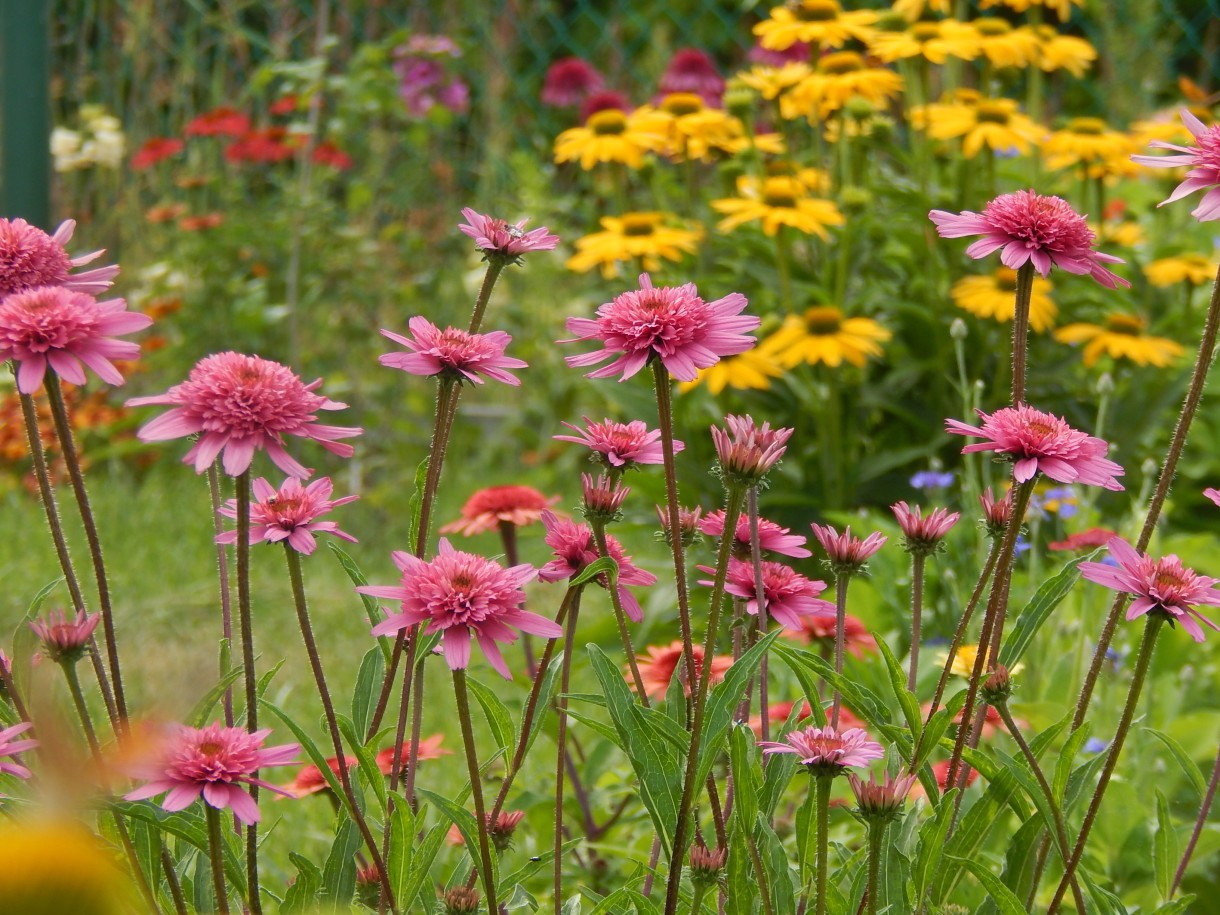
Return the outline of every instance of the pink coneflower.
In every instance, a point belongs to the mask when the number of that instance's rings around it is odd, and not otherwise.
[[[880,532],[874,532],[863,540],[851,534],[850,526],[846,527],[843,533],[839,534],[833,526],[813,523],[811,527],[818,541],[828,556],[829,563],[836,575],[857,573],[863,569],[866,562],[872,556],[887,542],[888,537]]]
[[[704,51],[694,48],[683,48],[675,52],[659,80],[658,91],[661,96],[676,93],[690,93],[700,96],[707,106],[719,109],[725,89],[725,81],[718,71],[712,58]]]
[[[569,55],[554,62],[547,69],[540,97],[541,102],[545,105],[556,107],[574,107],[580,105],[590,96],[602,90],[604,86],[604,78],[590,63],[579,57]]]
[[[480,214],[471,208],[462,208],[462,214],[468,223],[458,225],[460,231],[475,240],[477,248],[488,258],[498,258],[505,262],[519,262],[521,255],[533,251],[553,250],[559,242],[559,237],[548,233],[546,226],[526,232],[524,227],[529,220],[523,219],[512,225],[503,220]]]
[[[821,645],[832,648],[836,637],[836,616],[832,613],[808,615],[800,618],[800,629],[791,631],[791,636],[811,645]],[[844,646],[846,651],[854,657],[863,658],[865,654],[874,654],[878,651],[876,639],[860,619],[850,614],[846,614],[844,624],[845,641]],[[843,723],[842,710],[839,723]]]
[[[265,478],[255,479],[252,487],[255,498],[251,505],[249,540],[250,544],[262,542],[278,543],[284,541],[298,552],[309,556],[317,547],[315,533],[329,533],[350,542],[357,542],[356,538],[340,530],[335,522],[315,520],[337,507],[354,501],[360,497],[353,495],[330,501],[333,485],[330,477],[323,477],[303,487],[298,479],[289,476],[277,491]],[[229,500],[228,505],[219,509],[219,513],[231,519],[237,519],[236,500]],[[216,537],[216,543],[227,544],[236,543],[237,530],[230,530]]]
[[[175,138],[154,137],[147,140],[133,156],[130,163],[132,168],[136,170],[143,170],[151,167],[182,152],[185,145],[181,139]]]
[[[478,490],[471,495],[461,509],[459,519],[441,527],[440,533],[462,533],[468,537],[497,528],[504,523],[519,527],[540,521],[544,510],[558,501],[559,496],[548,498],[532,487],[519,485],[504,485],[488,487]]]
[[[942,794],[946,790],[950,764],[951,760],[946,759],[931,765],[933,776]],[[912,800],[916,800],[920,798],[926,798],[927,794],[920,782],[916,781],[909,789],[908,797]],[[973,784],[979,777],[978,771],[971,768],[967,770],[966,786]]]
[[[912,772],[892,778],[884,777],[882,783],[877,783],[874,774],[870,773],[867,784],[853,773],[847,773],[847,780],[856,799],[861,815],[867,819],[887,821],[893,818],[901,811],[910,790],[917,780],[917,775]]]
[[[1136,596],[1127,609],[1126,618],[1132,620],[1148,613],[1159,614],[1172,623],[1179,622],[1197,643],[1205,639],[1199,621],[1218,632],[1220,627],[1194,609],[1193,604],[1220,605],[1220,592],[1213,588],[1220,580],[1200,575],[1183,565],[1178,556],[1170,554],[1156,561],[1140,553],[1120,538],[1114,536],[1107,544],[1112,557],[1119,564],[1115,566],[1100,562],[1082,562],[1078,568],[1084,578],[1107,587]]]
[[[76,225],[75,220],[65,220],[51,236],[21,218],[0,220],[0,300],[11,294],[43,286],[60,286],[75,292],[94,294],[102,293],[110,287],[119,270],[117,265],[97,268],[77,274],[70,273],[73,268],[94,261],[105,252],[100,250],[74,258],[68,256],[66,249]]]
[[[760,549],[763,553],[775,553],[797,558],[807,558],[813,554],[804,547],[807,538],[791,533],[789,529],[767,519],[759,517],[758,522],[758,529]],[[741,513],[738,518],[735,533],[734,553],[744,556],[749,554],[751,541],[749,516]],[[708,514],[698,521],[698,528],[703,534],[718,538],[724,535],[725,510],[718,510]]]
[[[798,41],[781,51],[765,48],[756,41],[747,54],[747,61],[769,67],[779,68],[789,63],[808,63],[811,58],[812,45],[807,42]]]
[[[330,784],[317,765],[311,763],[302,767],[297,773],[292,782],[279,786],[282,795],[294,798],[301,798],[326,791],[331,789]],[[336,778],[340,778],[340,765],[337,757],[331,757],[326,760],[327,765]],[[358,761],[357,757],[345,756],[344,765],[348,768],[357,765]]]
[[[1107,544],[1111,538],[1118,536],[1116,532],[1107,528],[1093,527],[1085,530],[1071,534],[1061,541],[1048,542],[1048,549],[1055,551],[1076,551],[1089,550]]]
[[[527,362],[504,355],[511,338],[506,332],[496,331],[485,334],[473,334],[458,328],[448,327],[443,331],[420,315],[409,319],[408,326],[415,339],[405,337],[385,329],[381,330],[382,335],[408,348],[409,353],[396,352],[379,356],[379,362],[383,365],[421,376],[442,376],[458,382],[469,381],[479,384],[483,383],[482,375],[513,386],[520,386],[520,380],[505,369],[527,367]]]
[[[89,615],[82,609],[78,611],[74,618],[69,618],[63,609],[49,612],[44,619],[31,622],[30,626],[37,636],[47,657],[53,662],[69,661],[74,662],[83,656],[101,618],[100,612]]]
[[[637,656],[638,667],[647,695],[654,700],[663,699],[682,658],[684,649],[681,640],[676,640],[666,646],[648,646],[645,656]],[[710,666],[711,685],[721,682],[733,662],[732,656],[713,656]],[[692,647],[696,676],[703,676],[704,651],[702,646],[695,643]],[[681,665],[684,691],[688,697],[691,693],[690,684],[685,680],[686,668],[684,661]]]
[[[549,510],[541,515],[546,532],[545,542],[553,549],[555,558],[538,570],[538,578],[546,583],[569,579],[577,575],[599,557],[597,546],[591,528],[586,524],[559,518]],[[608,553],[618,564],[618,582],[617,592],[624,612],[635,622],[642,621],[642,610],[637,600],[625,585],[650,586],[656,582],[656,576],[634,565],[615,537],[606,535]]]
[[[767,719],[770,724],[779,726],[786,722],[797,704],[796,700],[770,703],[767,710]],[[757,739],[762,736],[762,715],[753,715],[749,720],[748,725],[754,733]],[[807,700],[801,699],[797,722],[803,721],[810,717],[811,711]],[[844,717],[842,708],[840,714],[840,722],[842,726]]]
[[[761,563],[764,596],[767,614],[787,629],[801,629],[802,618],[814,614],[835,613],[834,604],[816,597],[826,589],[826,582],[807,578],[781,563],[765,561]],[[733,595],[747,600],[746,611],[752,615],[758,615],[754,571],[751,562],[734,558],[730,562],[724,590]],[[713,576],[716,570],[712,567],[700,565],[697,569]],[[700,580],[698,584],[710,586],[715,583],[710,580]]]
[[[689,508],[679,507],[679,532],[683,548],[689,548],[699,539],[702,510],[700,507]],[[661,526],[661,534],[668,544],[671,539],[671,534],[668,507],[663,505],[655,505],[656,510]],[[723,529],[723,512],[721,512],[721,529]]]
[[[258,823],[260,816],[256,802],[240,785],[254,784],[280,794],[286,793],[280,788],[252,776],[258,769],[295,763],[300,747],[295,743],[266,748],[261,745],[271,732],[268,728],[248,734],[243,728],[225,727],[216,722],[202,730],[181,725],[165,739],[155,758],[135,768],[132,774],[149,782],[124,796],[128,800],[142,800],[168,791],[161,805],[164,810],[177,811],[187,808],[202,794],[205,803],[217,809],[231,808],[235,817],[247,825]]]
[[[417,750],[416,757],[417,761],[437,759],[445,755],[451,755],[452,751],[440,746],[444,739],[444,734],[437,734],[420,740]],[[379,771],[384,775],[390,775],[393,767],[395,747],[391,746],[377,752],[376,761]],[[410,743],[402,743],[400,753],[403,768],[410,756]]]
[[[1131,157],[1133,162],[1152,167],[1167,167],[1190,166],[1186,177],[1160,206],[1173,202],[1199,190],[1210,188],[1192,213],[1199,221],[1208,221],[1220,218],[1220,131],[1220,124],[1209,127],[1184,107],[1180,113],[1183,122],[1195,138],[1195,147],[1187,147],[1156,140],[1149,142],[1150,147],[1177,151],[1181,155],[1159,156],[1136,155]]]
[[[1107,288],[1127,287],[1131,284],[1104,267],[1103,263],[1125,263],[1120,258],[1092,250],[1097,240],[1083,217],[1076,213],[1068,202],[1056,196],[1045,196],[1029,190],[1002,195],[989,202],[981,214],[968,211],[958,214],[933,209],[929,215],[942,237],[951,238],[979,235],[984,237],[968,247],[966,253],[977,260],[1001,249],[1001,262],[1014,271],[1030,261],[1041,276],[1047,277],[1053,265],[1074,274],[1087,274]]]
[[[585,431],[564,421],[560,424],[573,430],[578,435],[555,435],[553,439],[588,446],[594,453],[594,458],[608,466],[612,471],[624,470],[639,464],[662,464],[664,459],[660,430],[649,431],[645,422],[640,420],[623,423],[607,419],[601,422],[595,422],[583,416],[586,427]],[[674,440],[674,453],[683,451],[684,442]]]
[[[486,815],[488,834],[491,839],[496,850],[502,852],[509,850],[512,846],[512,840],[513,834],[518,825],[524,817],[524,811],[502,811],[493,820],[489,811]]]
[[[989,415],[981,410],[976,411],[984,421],[981,429],[953,419],[946,420],[946,432],[984,438],[988,441],[966,446],[962,454],[992,450],[1014,460],[1013,478],[1018,484],[1027,481],[1039,472],[1058,482],[1098,485],[1115,492],[1124,489],[1115,478],[1124,474],[1123,468],[1105,457],[1109,446],[1105,441],[1072,428],[1063,419],[1025,405],[1002,408]]]
[[[0,772],[5,772],[21,778],[29,778],[31,774],[30,770],[12,758],[18,754],[37,747],[40,743],[34,739],[20,740],[13,739],[32,728],[32,722],[22,722],[4,729],[0,731]]]
[[[590,366],[616,356],[609,364],[588,373],[587,378],[602,378],[621,374],[620,382],[627,380],[655,358],[660,360],[671,375],[681,381],[695,381],[699,370],[715,364],[722,356],[740,354],[755,345],[755,339],[745,334],[760,326],[760,318],[740,314],[749,302],[737,292],[709,303],[698,295],[694,283],[677,287],[654,287],[647,273],[639,275],[640,289],[625,292],[599,307],[597,319],[569,318],[566,327],[576,337],[560,342],[599,341],[603,349],[565,358],[570,366]]]
[[[85,366],[91,369],[104,381],[118,386],[125,382],[122,376],[110,359],[131,360],[139,357],[139,344],[116,339],[115,335],[129,334],[151,326],[152,319],[145,314],[127,311],[125,299],[116,299],[100,302],[89,295],[61,286],[43,286],[10,294],[0,300],[0,360],[11,359],[18,363],[17,385],[21,393],[32,394],[41,385],[48,366],[67,381],[77,385],[86,384]]]
[[[903,532],[904,549],[910,553],[926,555],[936,550],[945,536],[961,517],[958,512],[950,512],[943,508],[937,508],[925,516],[920,506],[910,507],[904,500],[890,506]]]
[[[587,123],[592,116],[600,111],[617,110],[627,113],[631,112],[633,108],[630,100],[621,92],[610,90],[606,90],[593,93],[582,103],[579,116],[582,124]]]
[[[781,459],[786,449],[786,444],[794,430],[790,428],[772,429],[767,421],[758,426],[751,416],[726,415],[725,420],[727,431],[715,426],[711,426],[711,434],[716,450],[721,474],[728,480],[747,485],[756,485]]]
[[[865,767],[871,760],[882,758],[885,752],[881,745],[871,740],[865,730],[858,728],[849,728],[839,731],[829,727],[824,728],[810,727],[787,735],[784,742],[763,741],[759,743],[765,755],[777,753],[795,754],[812,773],[834,775],[843,774],[848,767]]]
[[[473,634],[493,668],[507,679],[512,678],[496,642],[515,642],[519,636],[510,626],[551,639],[562,635],[562,628],[550,620],[521,608],[525,598],[522,586],[537,575],[537,570],[525,563],[508,569],[477,555],[456,550],[442,537],[436,557],[430,563],[402,551],[392,552],[392,559],[402,573],[398,586],[360,586],[358,592],[401,602],[401,612],[392,614],[372,629],[373,636],[387,635],[420,623],[427,623],[424,635],[442,632],[441,649],[451,670],[465,669],[469,664]]]
[[[224,472],[236,476],[249,469],[256,451],[263,448],[274,463],[285,473],[305,480],[313,473],[289,455],[284,448],[284,436],[295,436],[315,440],[325,449],[341,457],[350,457],[355,449],[335,440],[361,435],[362,428],[323,425],[316,422],[316,411],[344,409],[347,405],[313,393],[322,383],[320,378],[306,386],[292,370],[278,362],[234,352],[225,352],[205,357],[197,363],[184,382],[169,389],[165,394],[129,399],[125,406],[168,405],[174,408],[141,428],[137,434],[141,441],[159,441],[194,435],[200,436],[183,459],[202,474],[222,451]]]
[[[984,514],[983,522],[989,535],[995,537],[1002,535],[1011,519],[1013,506],[1012,501],[1012,492],[1011,487],[999,501],[995,499],[990,487],[987,487],[979,497]]]
[[[631,490],[613,476],[599,475],[595,478],[590,474],[581,474],[582,486],[583,513],[587,520],[615,521],[621,517],[621,507]]]

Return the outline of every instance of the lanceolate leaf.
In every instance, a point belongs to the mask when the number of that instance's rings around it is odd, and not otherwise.
[[[1011,670],[1022,657],[1040,628],[1080,578],[1078,567],[1082,561],[1095,559],[1103,551],[1099,549],[1088,555],[1072,559],[1055,575],[1043,582],[1008,632],[1000,651],[1000,661]]]

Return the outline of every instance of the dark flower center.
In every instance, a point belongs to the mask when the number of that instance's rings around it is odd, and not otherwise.
[[[1121,314],[1113,314],[1107,317],[1106,326],[1108,331],[1117,334],[1135,336],[1141,336],[1145,326],[1144,321],[1139,317]]]
[[[622,217],[623,235],[630,237],[645,237],[655,234],[656,222],[652,216],[629,216]]]
[[[626,117],[623,112],[615,109],[606,109],[596,112],[588,118],[587,125],[594,134],[600,136],[621,135],[626,131],[627,125]]]
[[[1106,124],[1104,120],[1092,117],[1078,117],[1070,120],[1066,129],[1073,133],[1084,135],[1102,135],[1106,129]]]
[[[661,108],[673,116],[678,117],[699,113],[703,110],[704,106],[700,97],[692,93],[674,93],[666,96],[662,102]]]
[[[840,75],[863,70],[864,66],[863,58],[857,53],[850,51],[827,54],[820,62],[819,68],[823,73],[831,75]]]
[[[839,309],[832,306],[819,306],[807,310],[804,317],[805,323],[809,333],[820,336],[833,335],[841,329],[842,323],[842,313]]]
[[[1008,109],[996,103],[982,102],[977,106],[976,113],[976,118],[979,123],[994,123],[1003,125],[1007,125],[1010,120],[1010,113]]]
[[[797,19],[807,22],[815,22],[834,21],[839,18],[840,10],[838,3],[833,0],[805,0],[802,4],[794,10],[794,14]]]
[[[1011,30],[1011,26],[1005,21],[1001,19],[992,17],[985,17],[974,20],[973,24],[978,32],[985,36],[990,37],[1008,34]]]

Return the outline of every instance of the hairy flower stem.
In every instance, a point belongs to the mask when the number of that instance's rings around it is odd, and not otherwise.
[[[205,808],[208,830],[210,860],[217,911],[221,915],[229,915],[228,894],[224,870],[224,861],[222,849],[222,840],[220,817],[220,811],[205,802]]]
[[[226,644],[231,647],[233,638],[229,571],[227,548],[219,542],[216,547],[219,582],[219,592],[222,615],[222,636]],[[214,462],[208,467],[208,479],[215,534],[218,538],[223,533],[223,525],[219,511],[222,505],[222,498],[217,467]],[[226,726],[233,727],[233,719],[232,688],[228,687],[225,691],[223,698],[223,707]],[[222,669],[219,674],[223,677],[228,671]]]
[[[1208,817],[1220,779],[1220,750],[1217,757],[1196,822],[1180,863],[1175,873],[1169,895],[1170,899],[1175,895],[1183,877]]]
[[[416,664],[417,642],[413,637],[407,650],[400,696],[400,706],[397,722],[389,782],[389,794],[387,800],[387,810],[383,828],[382,851],[383,860],[389,860],[391,849],[393,815],[397,798],[396,793],[403,770],[403,755],[402,750],[405,739],[405,731],[409,705],[411,676]],[[389,904],[388,887],[383,884],[379,896],[378,909],[379,915],[384,915]],[[412,781],[405,793],[412,812],[416,810]],[[372,734],[366,740],[371,739]]]
[[[924,583],[924,571],[927,555],[921,552],[914,552],[912,556],[912,569],[911,620],[912,632],[907,690],[911,693],[915,692],[917,679]]]
[[[567,699],[572,655],[582,589],[578,589],[570,605],[566,626],[563,658],[561,663],[560,690],[555,702],[558,719],[555,801],[554,857],[553,882],[555,914],[559,915],[563,904],[562,885],[563,855],[563,817],[564,771],[566,758],[567,716]]]
[[[833,775],[821,774],[816,776],[817,785],[816,836],[815,915],[825,915],[827,907],[829,805]]]
[[[836,624],[834,654],[834,665],[836,674],[841,677],[844,663],[846,604],[848,586],[851,576],[851,572],[841,571],[836,574]],[[831,728],[837,731],[842,701],[841,693],[836,683],[833,694],[832,707],[829,722]]]
[[[1082,856],[1090,832],[1132,723],[1154,651],[1156,640],[1165,618],[1162,612],[1156,611],[1148,614],[1125,705],[1097,785],[1081,826],[1081,830],[1062,879],[1046,915],[1055,915]]]
[[[489,913],[499,913],[499,909],[488,835],[489,827],[484,807],[481,781],[471,720],[471,713],[466,684],[464,669],[454,669],[452,673],[458,716],[461,727],[474,807],[479,833],[479,866]]]
[[[250,473],[248,469],[235,477],[235,493],[237,516],[236,538],[235,542],[239,622],[242,644],[246,710],[246,730],[252,734],[257,731],[257,710],[258,702],[250,591]],[[249,890],[249,905],[253,915],[261,915],[261,902],[259,888],[257,823],[250,823],[245,826],[247,883]],[[249,790],[253,799],[257,804],[259,785],[252,783]],[[251,775],[257,779],[257,770]]]
[[[126,731],[127,709],[121,676],[111,600],[100,540],[84,480],[83,473],[58,374],[49,368],[44,379],[56,432],[80,514],[96,579],[110,679],[118,719],[117,729],[120,734]]]
[[[868,879],[866,893],[868,915],[878,915],[878,898],[879,876],[882,846],[882,842],[887,823],[881,820],[871,820],[868,827]]]
[[[759,525],[758,486],[751,486],[747,494],[747,510],[749,522],[750,542],[750,557],[753,571],[756,603],[758,608],[757,623],[751,638],[751,647],[755,640],[766,636],[768,627],[768,619],[764,583],[762,569]],[[761,740],[765,741],[769,740],[768,655],[765,651],[760,661],[759,676],[759,689],[761,724]],[[752,698],[752,686],[747,692],[745,702],[747,719]]]
[[[683,864],[686,859],[690,840],[688,823],[697,786],[696,780],[705,706],[712,673],[711,660],[714,654],[725,590],[725,584],[734,541],[734,534],[745,496],[745,487],[729,482],[723,529],[712,592],[704,648],[702,670],[696,681],[691,681],[694,692],[690,742],[671,858],[667,889],[665,915],[676,915]],[[676,543],[680,544],[680,537],[675,529]]]
[[[627,625],[627,621],[618,590],[617,575],[614,581],[609,580],[609,576],[604,575],[600,578],[609,593],[620,635],[628,662],[629,667],[638,696],[642,697],[647,706],[647,696]],[[597,547],[599,558],[609,558],[610,554],[603,520],[598,519],[589,522]]]
[[[691,915],[700,915],[703,909],[703,900],[706,893],[706,884],[701,882],[694,885],[692,900]]]
[[[1012,363],[1011,402],[1014,407],[1022,403],[1025,397],[1029,318],[1034,269],[1033,261],[1027,261],[1017,270],[1012,339]]]
[[[490,258],[473,311],[469,328],[469,333],[474,334],[479,332],[488,302],[492,291],[505,265],[502,261]]]
[[[498,524],[498,529],[504,549],[506,565],[510,568],[519,564],[519,552],[517,546],[517,526],[510,521],[500,520]],[[521,632],[521,643],[528,677],[533,678],[537,671],[537,664],[534,656],[531,637],[528,633]]]
[[[1196,361],[1187,395],[1184,401],[1136,547],[1137,552],[1144,552],[1147,548],[1176,473],[1176,468],[1186,442],[1188,434],[1202,398],[1207,377],[1214,357],[1220,325],[1220,270],[1214,284]],[[1115,598],[1100,635],[1089,670],[1082,685],[1072,724],[1073,731],[1079,728],[1087,714],[1093,690],[1101,671],[1119,619],[1129,599],[1125,593],[1119,592]]]
[[[381,883],[389,894],[389,904],[392,909],[396,908],[385,863],[363,813],[357,803],[348,766],[343,762],[346,756],[336,717],[310,621],[299,554],[285,541],[285,551],[295,606],[302,637],[322,703],[325,717],[336,757],[340,762],[337,773],[342,786],[349,814],[355,822],[365,842]]]

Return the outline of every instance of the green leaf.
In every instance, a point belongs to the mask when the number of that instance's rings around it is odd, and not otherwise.
[[[480,859],[479,827],[474,814],[443,796],[423,788],[417,788],[417,793],[435,807],[457,827],[462,835],[468,854],[475,863]],[[499,876],[498,855],[493,851],[491,855],[492,867],[492,880],[498,888],[500,880]]]
[[[760,639],[733,664],[726,673],[724,679],[712,689],[705,708],[703,733],[699,748],[696,785],[705,782],[715,760],[724,748],[726,734],[733,721],[734,714],[759,666],[764,654],[771,646],[782,630],[778,628]]]
[[[781,642],[772,646],[772,651],[791,669],[795,671],[797,667],[803,667],[815,676],[821,678],[840,691],[844,703],[868,723],[892,738],[897,729],[890,725],[888,712],[878,696],[862,685],[835,672],[832,665],[824,659],[809,651],[791,647]]]
[[[408,803],[396,797],[390,815],[391,832],[389,850],[386,865],[392,891],[400,909],[406,911],[410,911],[412,899],[404,898],[404,894],[408,891],[413,860],[416,828],[416,819]]]
[[[1027,915],[1023,902],[991,872],[986,861],[971,858],[951,857],[954,863],[968,870],[983,886],[1002,915]]]
[[[408,503],[409,513],[409,530],[413,539],[419,530],[419,523],[422,510],[422,498],[426,485],[431,456],[426,456],[416,468],[413,490]]]
[[[449,824],[442,822],[431,828],[412,857],[407,881],[404,889],[395,899],[403,911],[411,911],[411,905],[429,880],[432,865],[447,836]],[[401,797],[397,803],[406,803]],[[417,824],[423,819],[422,812]]]
[[[925,821],[921,828],[918,849],[912,875],[914,879],[914,897],[916,910],[922,908],[922,902],[933,876],[937,872],[945,847],[946,838],[953,815],[954,799],[958,789],[950,788],[937,805],[933,816]]]
[[[729,741],[730,769],[733,776],[734,796],[732,813],[739,818],[741,827],[752,832],[758,817],[758,798],[761,767],[757,745],[748,726],[738,725],[732,729]]]
[[[342,820],[323,868],[322,896],[328,903],[336,908],[347,905],[351,902],[355,889],[357,870],[355,856],[361,845],[361,837],[354,820],[348,818]]]
[[[360,665],[352,698],[351,717],[358,734],[366,734],[371,724],[377,694],[380,690],[386,666],[386,662],[382,653],[378,648],[371,648],[365,654]]]
[[[281,660],[268,671],[258,678],[256,685],[256,695],[261,699],[265,694],[274,678],[285,664],[285,660]]]
[[[293,734],[310,760],[319,770],[336,798],[344,799],[345,795],[340,782],[337,776],[328,763],[328,758],[319,748],[310,736],[293,720],[284,712],[268,700],[263,699],[260,704],[278,718]]]
[[[137,802],[121,802],[114,805],[125,817],[150,823],[164,833],[178,837],[199,850],[204,859],[208,858],[210,851],[206,825],[202,815],[192,810],[177,812],[167,812],[147,801]],[[225,874],[230,882],[244,894],[246,887],[244,858],[227,841],[222,849]]]
[[[578,574],[569,581],[569,588],[579,587],[593,580],[602,574],[606,574],[609,580],[610,587],[617,587],[618,573],[618,563],[613,557],[607,556],[600,558],[589,564]]]
[[[1155,793],[1157,809],[1157,828],[1154,838],[1154,869],[1156,885],[1163,900],[1170,901],[1173,879],[1179,860],[1179,843],[1170,814],[1168,802],[1160,790],[1156,788]]]
[[[368,585],[368,580],[355,562],[333,539],[328,539],[326,543],[349,578],[357,587]],[[372,596],[360,593],[359,595],[363,603],[370,627],[374,627],[382,621],[378,600]],[[388,664],[390,660],[392,651],[392,640],[385,636],[381,636],[376,638],[382,652],[384,664]]]
[[[889,682],[891,689],[901,708],[912,735],[913,744],[918,742],[922,724],[922,718],[917,698],[906,689],[906,675],[897,659],[883,639],[878,639],[877,644],[884,658],[889,674]]]
[[[376,796],[382,813],[386,810],[388,801],[386,782],[376,761],[376,754],[362,741],[351,720],[341,715],[336,715],[336,721],[342,736],[347,742],[348,746],[357,758],[360,771]],[[357,795],[357,801],[361,802],[357,785],[353,782],[353,793]]]
[[[1154,910],[1150,915],[1178,915],[1190,911],[1190,906],[1196,901],[1196,896],[1192,894],[1174,900],[1163,905]]]
[[[231,686],[244,673],[244,667],[239,666],[234,668],[229,668],[218,681],[199,701],[190,712],[186,720],[195,728],[202,728],[206,726],[217,703],[221,701],[225,693]],[[223,639],[222,645],[227,644]]]
[[[147,876],[150,886],[156,890],[161,886],[160,836],[147,820],[132,819],[129,825],[129,830],[141,871]]]
[[[1064,801],[1064,795],[1075,759],[1092,730],[1091,722],[1085,721],[1080,728],[1071,734],[1060,751],[1056,766],[1052,788],[1062,809]]]
[[[482,708],[498,747],[506,754],[511,753],[516,746],[516,734],[511,715],[507,708],[497,694],[490,688],[475,679],[467,677],[468,688]]]
[[[742,830],[738,821],[733,819],[729,834],[729,852],[726,864],[726,915],[754,915],[758,894],[746,839],[747,833]]]
[[[547,670],[540,689],[538,699],[525,742],[525,754],[523,758],[528,758],[529,752],[541,729],[545,718],[544,710],[550,707],[555,688],[560,670],[560,665],[552,661]],[[521,728],[525,726],[523,708]]]
[[[297,877],[294,883],[288,888],[280,909],[281,913],[301,913],[315,911],[316,897],[322,883],[322,872],[313,862],[294,852],[290,852],[288,856],[297,869]]]
[[[517,886],[530,877],[540,869],[547,866],[553,861],[555,853],[553,847],[540,854],[532,857],[521,867],[506,877],[502,877],[498,895],[502,896],[507,895],[506,889]],[[567,852],[583,843],[585,839],[579,837],[565,841],[561,848],[561,858]]]
[[[1188,778],[1197,795],[1201,800],[1206,791],[1206,783],[1200,769],[1188,755],[1178,742],[1164,732],[1151,728],[1142,729],[1157,738],[1164,744]]]
[[[620,736],[613,726],[580,713],[569,707],[566,712],[568,717],[582,724],[608,740],[616,746],[619,745]]]
[[[1004,639],[1000,654],[1000,661],[1011,670],[1022,657],[1040,628],[1080,578],[1078,567],[1081,561],[1094,559],[1103,551],[1099,549],[1091,553],[1071,560],[1055,575],[1043,582],[1029,602],[1022,611]]]

